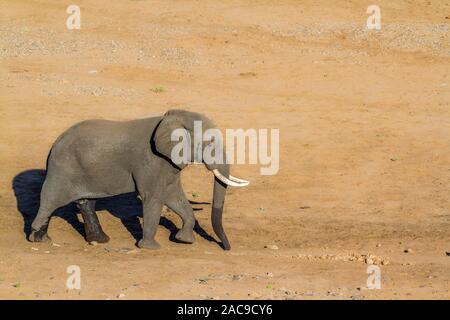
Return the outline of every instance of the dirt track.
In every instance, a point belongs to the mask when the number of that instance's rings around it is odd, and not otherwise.
[[[279,1],[119,1],[75,1],[81,7],[82,29],[70,31],[65,27],[67,2],[55,1],[1,0],[0,21],[0,298],[86,298],[109,299],[181,298],[204,299],[258,298],[293,299],[449,298],[450,204],[450,80],[449,1],[377,1],[382,13],[382,31],[370,31],[365,28],[367,1]],[[58,246],[28,243],[24,233],[24,215],[29,220],[36,212],[47,152],[57,136],[70,125],[88,118],[125,120],[160,114],[172,107],[207,113],[220,128],[280,128],[280,172],[274,176],[260,176],[258,165],[233,166],[234,175],[251,180],[249,188],[229,190],[224,221],[233,249],[226,253],[207,237],[212,235],[208,204],[195,205],[197,220],[206,233],[197,234],[194,246],[175,243],[169,239],[180,222],[174,214],[166,212],[156,238],[164,247],[158,251],[137,250],[133,235],[140,236],[131,217],[141,211],[135,199],[125,198],[101,204],[100,219],[111,240],[107,245],[89,246],[77,230],[82,226],[71,207],[51,221],[49,234]],[[202,166],[190,166],[182,176],[188,198],[200,202],[211,202],[212,177]],[[365,290],[369,260],[381,265],[382,289]],[[68,265],[81,266],[82,288],[78,291],[65,289]],[[279,250],[264,248],[275,244]]]

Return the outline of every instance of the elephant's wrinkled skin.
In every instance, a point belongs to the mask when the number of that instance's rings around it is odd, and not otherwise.
[[[154,240],[163,205],[167,206],[182,218],[183,228],[175,235],[178,240],[188,243],[194,242],[193,231],[195,220],[191,206],[185,196],[180,183],[180,172],[186,165],[176,165],[170,161],[171,150],[175,143],[170,140],[173,129],[184,128],[193,135],[194,120],[202,120],[204,130],[214,127],[212,122],[201,114],[180,110],[170,110],[164,116],[121,122],[102,120],[89,120],[76,124],[58,137],[51,150],[47,162],[47,175],[41,193],[40,209],[32,225],[32,231],[28,240],[36,242],[49,241],[47,231],[50,217],[54,210],[71,202],[76,202],[82,213],[85,227],[87,241],[107,242],[109,238],[102,230],[95,212],[95,199],[130,192],[137,190],[143,203],[143,238],[137,243],[140,248],[158,248],[159,244]],[[222,214],[226,189],[227,185],[215,178],[214,183],[212,218],[213,229],[222,242],[223,248],[229,251],[230,245],[222,226]],[[209,170],[218,169],[223,176],[229,177],[229,166],[225,164],[205,164]],[[203,149],[207,143],[203,142]]]

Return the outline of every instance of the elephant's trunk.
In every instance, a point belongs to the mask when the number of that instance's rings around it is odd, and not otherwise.
[[[214,180],[213,201],[211,214],[212,226],[214,231],[222,243],[223,250],[230,250],[231,247],[222,225],[222,217],[227,186],[242,187],[246,186],[250,183],[245,180],[234,177],[230,175],[230,167],[226,160],[228,160],[221,140],[217,147],[222,149],[223,159],[224,163],[210,163],[204,162],[208,170],[212,171],[214,175]]]
[[[222,217],[225,197],[227,186],[226,184],[222,182],[216,177],[214,177],[213,201],[211,214],[212,226],[214,231],[222,243],[223,249],[226,250],[232,249],[223,228],[222,221]],[[229,164],[220,165],[218,169],[223,176],[228,177],[229,175]]]

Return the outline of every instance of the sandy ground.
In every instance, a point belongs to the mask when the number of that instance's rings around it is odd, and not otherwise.
[[[75,1],[81,8],[82,30],[68,30],[65,25],[69,2],[44,0],[0,0],[0,298],[25,299],[151,299],[155,298],[230,299],[379,299],[448,299],[450,295],[450,210],[450,89],[449,1],[376,1],[382,12],[382,30],[372,31],[365,29],[368,1],[133,1]],[[193,246],[170,241],[180,221],[172,212],[165,212],[156,236],[163,248],[155,252],[136,249],[136,215],[142,212],[136,199],[121,198],[99,204],[99,218],[111,240],[107,245],[89,246],[81,236],[81,218],[71,206],[52,219],[49,233],[56,245],[30,243],[25,238],[24,225],[36,213],[47,153],[55,138],[70,125],[89,118],[124,120],[158,115],[173,107],[206,113],[221,128],[280,128],[280,172],[275,176],[260,176],[259,165],[234,165],[234,175],[251,180],[249,188],[229,190],[223,222],[233,248],[226,253],[207,236],[213,235],[209,215],[213,179],[203,166],[191,166],[183,172],[183,183],[189,199],[207,203],[195,205],[197,220],[206,233],[198,232]],[[78,265],[81,269],[81,290],[66,290],[67,266]],[[381,289],[366,290],[367,268],[373,262],[381,269]]]

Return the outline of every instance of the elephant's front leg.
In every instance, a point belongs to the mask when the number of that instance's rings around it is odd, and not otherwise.
[[[194,215],[193,210],[182,189],[179,180],[173,184],[169,186],[168,191],[169,194],[166,201],[166,205],[173,211],[181,217],[183,224],[182,228],[181,228],[174,237],[178,240],[187,243],[191,243],[195,242],[193,231],[195,224],[195,219]]]
[[[156,231],[159,224],[163,203],[159,198],[156,197],[148,199],[146,197],[143,201],[143,237],[138,243],[139,248],[157,249],[161,246],[156,242],[155,237]]]

